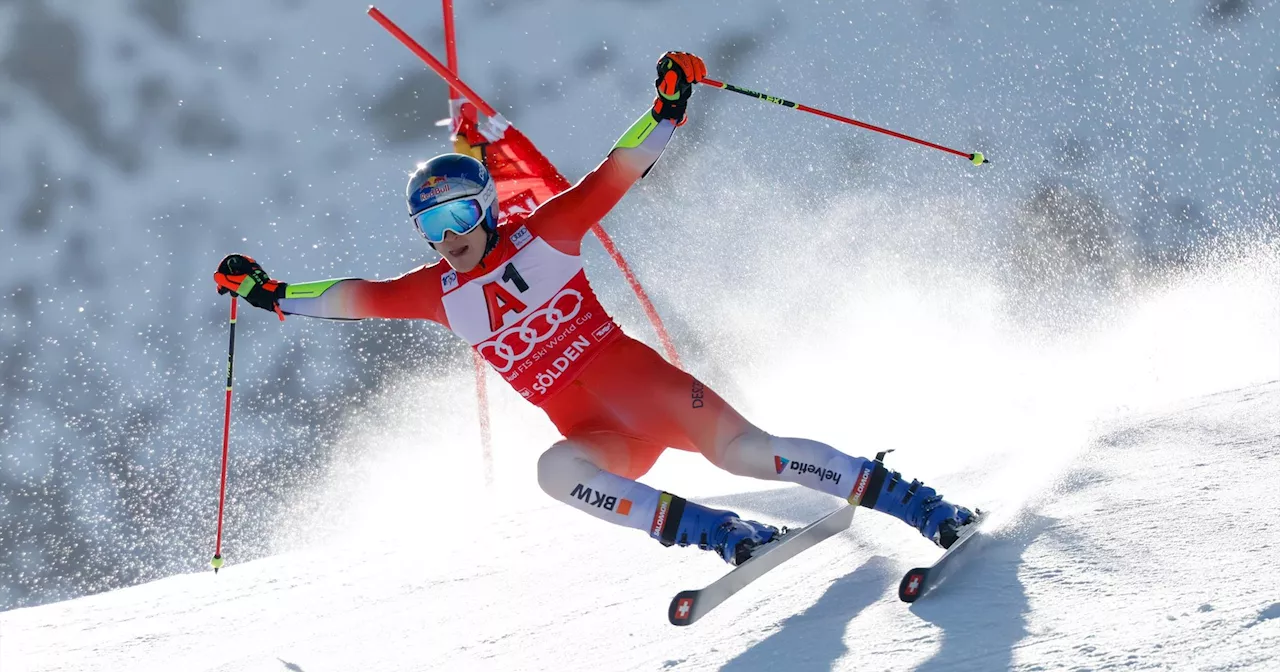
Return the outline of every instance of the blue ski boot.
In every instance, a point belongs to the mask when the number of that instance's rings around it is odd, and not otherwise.
[[[659,505],[650,534],[665,545],[696,546],[702,549],[715,551],[729,564],[735,566],[749,559],[757,549],[773,540],[779,533],[778,528],[753,521],[743,520],[734,512],[709,508],[664,492],[659,499]]]
[[[878,453],[872,467],[872,472],[859,505],[892,515],[916,528],[924,536],[943,548],[949,548],[958,538],[962,527],[974,519],[974,515],[969,509],[946,502],[934,489],[915,479],[908,484],[898,472],[887,470],[883,464],[883,458],[888,451]]]

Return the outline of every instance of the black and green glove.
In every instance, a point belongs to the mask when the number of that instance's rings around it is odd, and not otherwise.
[[[274,311],[284,320],[283,314],[279,307],[278,301],[285,297],[287,283],[272,280],[257,262],[250,257],[238,254],[231,254],[223,259],[214,275],[219,294],[233,292],[243,298],[251,305],[262,309]]]
[[[692,54],[672,51],[662,55],[657,64],[657,77],[655,84],[658,94],[654,101],[653,116],[657,119],[672,119],[679,125],[684,123],[688,99],[692,95],[693,85],[701,81],[707,74],[706,67],[702,59]]]

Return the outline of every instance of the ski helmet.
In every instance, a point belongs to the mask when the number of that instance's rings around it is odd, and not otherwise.
[[[406,197],[410,216],[419,232],[432,244],[442,242],[446,232],[466,233],[478,226],[483,226],[491,239],[495,238],[498,224],[497,185],[483,163],[470,156],[451,153],[440,155],[418,165],[408,182]]]

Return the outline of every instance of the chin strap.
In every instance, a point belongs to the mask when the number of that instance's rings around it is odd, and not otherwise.
[[[497,245],[500,239],[499,235],[495,229],[490,229],[486,226],[487,238],[486,246],[482,258],[487,257],[490,252],[492,252]]]

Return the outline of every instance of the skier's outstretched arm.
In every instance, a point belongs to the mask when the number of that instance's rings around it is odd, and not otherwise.
[[[612,209],[632,185],[646,174],[657,161],[679,125],[684,124],[688,99],[692,95],[693,85],[706,75],[705,65],[697,56],[680,52],[668,52],[658,61],[656,86],[659,91],[652,108],[636,121],[618,141],[605,160],[572,187],[549,200],[535,211],[526,222],[531,231],[543,237],[561,250],[576,253],[585,234]]]
[[[271,279],[256,261],[244,255],[233,254],[223,259],[214,277],[221,293],[235,292],[253,306],[281,313],[340,320],[375,318],[444,320],[440,299],[440,284],[430,267],[424,266],[392,279],[377,281],[354,278],[335,279],[303,283],[285,283]]]

